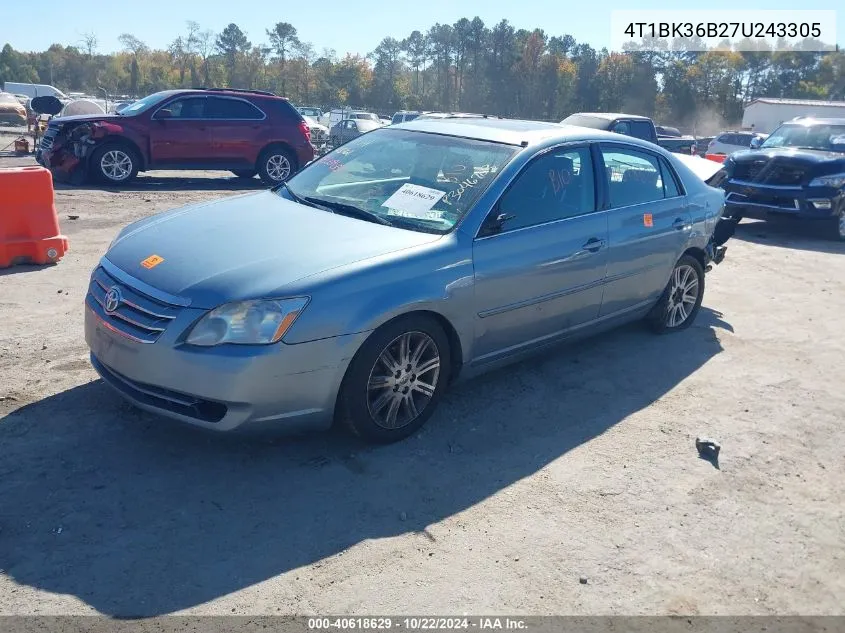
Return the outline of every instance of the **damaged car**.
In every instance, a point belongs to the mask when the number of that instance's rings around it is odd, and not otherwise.
[[[643,319],[657,333],[681,332],[695,321],[704,296],[706,272],[725,257],[725,247],[712,237],[723,212],[724,195],[663,148],[634,138],[596,130],[542,122],[464,117],[410,122],[377,129],[352,140],[305,167],[288,182],[266,191],[190,206],[141,220],[121,230],[92,274],[85,306],[85,331],[93,365],[104,381],[138,407],[196,426],[216,431],[325,428],[337,421],[370,442],[393,442],[411,435],[431,417],[447,388],[456,381],[524,357],[552,344],[602,332],[612,326]]]
[[[89,179],[113,185],[122,185],[132,181],[141,170],[227,170],[242,178],[253,178],[257,173],[266,184],[275,185],[286,180],[314,158],[309,126],[298,111],[286,99],[267,92],[223,89],[164,90],[134,102],[117,113],[56,117],[51,120],[37,152],[36,160],[51,170],[57,180],[78,183]]]
[[[845,119],[802,118],[784,123],[765,139],[752,141],[752,149],[731,154],[724,162],[724,178],[721,185],[726,192],[726,215],[738,222],[744,218],[768,220],[782,218],[824,226],[829,237],[839,241],[845,241]]]

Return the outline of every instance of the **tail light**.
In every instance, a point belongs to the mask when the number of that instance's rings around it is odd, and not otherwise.
[[[300,130],[308,141],[309,143],[311,140],[311,131],[309,127],[303,119],[299,124],[299,128]]]

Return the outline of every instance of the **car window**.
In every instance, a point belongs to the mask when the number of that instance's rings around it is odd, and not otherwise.
[[[647,121],[642,121],[638,120],[629,122],[631,133],[633,136],[647,140],[651,139],[653,135],[651,124]]]
[[[403,118],[401,114],[395,114],[392,118],[392,124],[397,124],[402,122]]]
[[[629,122],[625,121],[619,121],[614,123],[610,130],[610,131],[615,133],[627,135],[631,135],[631,128]]]
[[[660,179],[664,189],[664,196],[667,198],[677,197],[683,195],[678,184],[677,175],[665,159],[660,158],[661,175]]]
[[[169,110],[171,114],[170,118],[187,119],[195,119],[204,117],[204,108],[206,97],[187,97],[189,98],[178,99],[166,105],[162,110]]]
[[[504,226],[505,231],[527,227],[589,213],[595,210],[595,191],[594,178],[589,147],[553,151],[534,160],[517,178],[503,195],[494,213],[513,216]]]
[[[206,118],[246,120],[259,120],[264,118],[264,114],[254,105],[246,101],[239,99],[232,99],[216,97],[209,97],[206,106],[205,114]]]
[[[626,148],[603,147],[602,151],[606,172],[610,204],[611,208],[615,208],[645,203],[659,200],[664,198],[664,190],[661,178],[661,171],[657,157],[648,153]]]
[[[339,201],[366,209],[400,226],[441,233],[448,232],[472,206],[509,160],[519,151],[520,147],[465,138],[435,135],[384,126],[362,134],[307,166],[287,183],[294,195]]]

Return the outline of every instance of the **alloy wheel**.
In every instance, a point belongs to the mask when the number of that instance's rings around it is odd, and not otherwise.
[[[290,162],[286,156],[279,154],[275,154],[268,158],[266,166],[267,175],[274,181],[280,182],[288,178],[291,172],[291,166]]]
[[[684,264],[675,268],[673,272],[666,313],[666,325],[670,328],[676,328],[686,322],[694,310],[698,299],[699,289],[699,281],[697,273],[692,266]]]
[[[436,390],[440,373],[441,357],[435,341],[426,333],[414,331],[403,333],[388,344],[378,357],[370,373],[367,385],[367,400],[369,412],[374,422],[382,428],[394,430],[410,425],[429,404]]]
[[[845,213],[844,213],[838,217],[838,235],[840,240],[845,240]]]
[[[125,180],[131,175],[133,166],[131,157],[125,152],[121,150],[110,150],[102,155],[100,162],[100,167],[103,174],[111,181],[118,182]]]

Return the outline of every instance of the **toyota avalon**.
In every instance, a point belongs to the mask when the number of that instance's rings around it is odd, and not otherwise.
[[[370,442],[392,442],[410,435],[431,417],[449,383],[507,363],[555,343],[642,319],[661,334],[689,328],[701,307],[707,270],[724,257],[725,247],[712,239],[723,210],[724,193],[707,185],[670,152],[638,139],[586,128],[481,117],[415,121],[372,131],[325,155],[274,189],[181,208],[138,221],[120,232],[92,274],[86,302],[86,338],[94,367],[106,382],[139,407],[194,425],[221,431],[268,427],[279,429],[325,428],[337,420]]]

